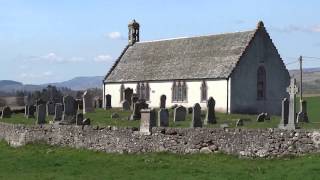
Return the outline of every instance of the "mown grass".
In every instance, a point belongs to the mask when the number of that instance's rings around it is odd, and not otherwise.
[[[154,153],[134,155],[135,154],[108,154],[101,152],[97,152],[60,147],[56,147],[40,144],[28,145],[18,148],[11,148],[4,142],[0,142],[0,179],[28,180],[39,179],[44,180],[48,179],[52,180],[57,179],[74,179],[78,180],[85,179],[148,179],[181,179],[185,180],[192,179],[280,179],[288,179],[292,180],[297,179],[319,179],[320,165],[320,156],[319,154],[300,157],[275,159],[270,160],[262,159],[242,159],[233,156],[221,154],[205,154],[183,155],[163,153]]]
[[[105,126],[132,127],[139,127],[141,121],[130,121],[127,119],[131,116],[131,111],[123,111],[119,108],[115,108],[107,110],[101,109],[97,109],[92,113],[88,113],[84,116],[91,119],[92,125]],[[243,128],[277,128],[280,121],[280,116],[271,116],[271,121],[260,122],[256,122],[257,115],[231,114],[220,113],[216,113],[217,119],[218,124],[209,125],[206,127],[219,127],[223,124],[228,124],[229,127],[235,127],[238,119],[245,119]],[[309,119],[311,123],[305,123],[298,125],[302,128],[316,128],[316,129],[320,128],[320,96],[318,97],[307,97],[303,98],[308,101],[308,111]],[[18,124],[24,124],[28,125],[31,124],[35,124],[35,119],[28,119],[24,118],[23,114],[13,114],[12,118],[8,118],[0,119],[0,121]],[[191,114],[188,114],[186,121],[179,122],[173,123],[173,112],[171,109],[169,113],[170,115],[169,119],[170,121],[170,127],[190,127],[191,121]],[[121,117],[117,118],[111,118],[112,113],[116,113]],[[51,121],[54,117],[50,116],[46,118],[47,122]],[[203,110],[202,115],[203,115],[202,119],[204,119],[205,112]],[[297,104],[297,110],[299,109],[298,102]]]

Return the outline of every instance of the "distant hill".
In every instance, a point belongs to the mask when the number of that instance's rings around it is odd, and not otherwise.
[[[49,85],[53,85],[57,87],[65,87],[69,88],[73,90],[83,90],[91,88],[102,88],[102,84],[103,76],[94,76],[92,77],[77,77],[67,81],[60,82],[54,83],[50,83],[38,85],[24,84],[20,82],[8,80],[0,80],[0,91],[7,92],[20,91],[24,90],[25,91],[33,91],[40,90]]]
[[[303,84],[303,92],[307,94],[319,94],[320,92],[320,68],[309,68],[303,70],[303,76],[302,74],[303,80],[302,78]],[[298,84],[300,84],[300,71],[298,70],[290,70],[290,75],[295,77],[297,80]]]

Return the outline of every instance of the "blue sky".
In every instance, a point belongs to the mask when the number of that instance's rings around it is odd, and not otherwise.
[[[300,55],[320,57],[320,1],[312,0],[307,1],[291,0],[263,0],[258,1],[250,0],[237,1],[233,0],[218,1],[168,0],[155,1],[139,0],[132,1],[92,0],[88,1],[80,0],[0,0],[0,60],[1,64],[0,79],[7,79],[36,84],[68,80],[76,76],[104,76],[127,43],[127,23],[134,18],[141,24],[141,41],[187,36],[191,36],[249,30],[255,28],[258,21],[263,20],[268,31],[286,64],[293,61]],[[305,59],[305,67],[320,67],[320,60]],[[288,69],[297,68],[298,64],[288,64]]]

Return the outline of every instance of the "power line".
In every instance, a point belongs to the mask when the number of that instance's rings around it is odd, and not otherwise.
[[[320,57],[313,57],[307,56],[303,56],[303,58],[316,59],[320,60]]]

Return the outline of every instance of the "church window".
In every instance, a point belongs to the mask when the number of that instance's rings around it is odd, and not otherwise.
[[[175,102],[179,102],[188,100],[187,99],[187,89],[186,82],[184,81],[175,81],[174,83],[173,81],[172,92],[172,100]]]
[[[150,99],[150,90],[148,82],[141,82],[137,83],[137,86],[136,91],[139,98],[139,99],[143,99],[147,101],[151,100]]]
[[[206,101],[207,99],[207,86],[205,81],[203,81],[201,87],[201,101]]]
[[[257,74],[257,98],[258,100],[262,100],[266,99],[266,72],[264,67],[262,66],[261,65],[258,69]]]
[[[120,91],[120,101],[123,101],[124,99],[124,86],[125,85],[121,84]]]

